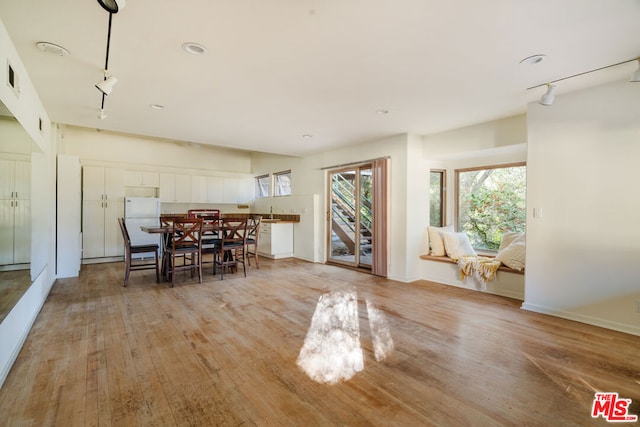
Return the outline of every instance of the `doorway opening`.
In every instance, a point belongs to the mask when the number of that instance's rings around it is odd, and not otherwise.
[[[327,251],[329,262],[360,269],[371,270],[374,235],[373,188],[372,165],[369,163],[353,167],[329,172],[329,190],[330,188],[328,222],[329,238]]]

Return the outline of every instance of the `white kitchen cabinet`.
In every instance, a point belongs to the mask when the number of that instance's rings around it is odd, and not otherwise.
[[[124,171],[124,185],[127,187],[142,187],[155,188],[159,187],[159,173],[155,172],[137,171],[129,170]]]
[[[208,201],[207,196],[207,176],[191,176],[191,185],[190,194],[192,203],[205,203]]]
[[[207,179],[207,198],[210,203],[224,203],[224,178],[217,176],[208,176]]]
[[[258,238],[258,255],[274,259],[293,257],[293,223],[287,222],[265,222],[263,219]]]
[[[247,203],[254,199],[254,193],[255,189],[254,180],[253,176],[249,177],[241,178],[239,180],[239,190],[238,203]]]
[[[191,178],[189,175],[175,174],[161,173],[159,179],[159,194],[162,202],[183,202],[187,203],[191,202]]]
[[[83,171],[82,227],[83,235],[83,259],[120,256],[124,255],[124,245],[117,219],[124,216],[124,173],[122,169],[84,166]]]
[[[30,263],[31,247],[30,182],[31,170],[30,163],[26,161],[0,159],[0,265]]]
[[[254,184],[253,177],[225,177],[223,180],[223,193],[224,203],[247,203],[253,199]]]
[[[239,190],[238,179],[234,177],[225,177],[223,180],[223,193],[224,203],[237,203],[239,196]]]

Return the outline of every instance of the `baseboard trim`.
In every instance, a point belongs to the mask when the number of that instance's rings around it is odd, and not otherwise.
[[[550,308],[545,306],[524,302],[521,307],[524,310],[530,311],[553,316],[575,321],[625,333],[640,336],[640,327],[612,321],[578,313]]]

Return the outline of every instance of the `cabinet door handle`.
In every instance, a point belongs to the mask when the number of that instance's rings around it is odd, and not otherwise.
[[[108,200],[108,194],[105,194],[105,195],[104,199],[107,200]]]
[[[15,200],[15,202],[14,207],[18,207],[18,200]]]
[[[16,190],[15,194],[15,198],[18,199],[19,198],[18,193]]]

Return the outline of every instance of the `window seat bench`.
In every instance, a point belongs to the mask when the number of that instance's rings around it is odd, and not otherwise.
[[[420,255],[420,278],[429,281],[489,293],[524,301],[524,289],[525,275],[524,271],[517,270],[501,265],[498,269],[495,279],[487,283],[485,289],[474,277],[468,277],[464,282],[461,278],[460,270],[456,262],[447,256]]]
[[[424,260],[429,260],[441,262],[446,262],[450,263],[457,264],[454,260],[447,256],[435,256],[427,254],[423,254],[425,255],[420,255],[420,258]],[[518,274],[524,275],[524,270],[520,271],[520,270],[513,269],[504,265],[500,265],[497,271],[505,271],[513,273]],[[483,255],[481,256],[493,257],[489,255]]]

